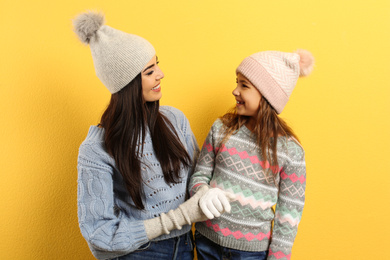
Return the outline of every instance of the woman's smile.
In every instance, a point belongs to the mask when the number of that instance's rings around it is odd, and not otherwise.
[[[161,91],[161,87],[159,82],[159,84],[153,88],[152,87],[152,91],[156,92],[160,92]]]

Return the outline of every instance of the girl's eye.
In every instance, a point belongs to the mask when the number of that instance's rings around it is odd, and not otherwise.
[[[153,74],[154,71],[151,71],[149,72],[145,75],[149,75],[148,76]]]
[[[243,84],[244,89],[245,88],[249,88],[247,85]]]

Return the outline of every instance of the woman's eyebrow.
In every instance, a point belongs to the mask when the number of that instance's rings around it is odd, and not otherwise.
[[[153,64],[151,65],[144,69],[146,70],[142,71],[144,72],[149,69],[153,67],[155,64]]]

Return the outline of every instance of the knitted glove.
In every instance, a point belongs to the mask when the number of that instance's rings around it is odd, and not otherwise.
[[[213,188],[208,190],[204,196],[200,199],[199,203],[200,207],[205,215],[210,219],[213,219],[214,217],[218,217],[224,212],[228,212],[229,214],[231,209],[230,202],[234,200],[236,196],[232,193],[224,191],[218,188]]]
[[[196,222],[204,221],[208,219],[203,213],[199,206],[199,200],[209,189],[208,185],[203,185],[196,193],[192,198],[181,204],[178,208],[174,210],[170,210],[167,214],[163,213],[158,217],[144,221],[145,230],[148,238],[150,240],[159,236],[163,234],[169,234],[171,230],[177,229],[180,230],[182,226],[187,224],[189,225]]]

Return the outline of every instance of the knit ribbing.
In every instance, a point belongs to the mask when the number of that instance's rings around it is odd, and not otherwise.
[[[293,243],[297,232],[297,228],[302,215],[305,196],[306,173],[303,149],[294,139],[282,137],[278,138],[277,150],[279,167],[271,167],[268,162],[263,160],[260,150],[257,146],[255,138],[248,129],[244,126],[224,144],[219,144],[223,137],[221,133],[222,122],[218,119],[213,125],[205,141],[193,176],[190,183],[190,189],[193,194],[203,183],[235,194],[237,199],[231,203],[231,213],[224,213],[221,217],[196,224],[197,230],[203,235],[219,245],[230,248],[247,251],[262,251],[270,249],[269,259],[289,259]],[[270,228],[274,219],[274,230]],[[271,208],[276,204],[275,212]]]

